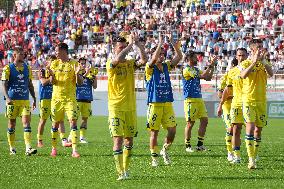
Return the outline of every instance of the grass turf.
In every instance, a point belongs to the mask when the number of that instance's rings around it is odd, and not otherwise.
[[[284,128],[280,119],[271,119],[269,122],[269,127],[265,128],[262,139],[261,150],[260,155],[261,159],[258,163],[258,170],[247,170],[247,159],[244,141],[242,144],[242,163],[239,165],[232,165],[227,162],[226,157],[226,151],[224,143],[225,130],[223,122],[219,119],[210,118],[205,141],[205,145],[213,151],[207,152],[197,152],[189,154],[185,152],[183,141],[183,133],[185,122],[183,118],[177,118],[178,126],[176,139],[170,151],[171,156],[173,163],[171,166],[164,166],[160,157],[160,166],[156,168],[150,167],[150,153],[148,147],[149,141],[147,132],[144,125],[146,121],[144,117],[138,119],[139,134],[135,141],[133,152],[131,167],[131,179],[124,181],[116,181],[117,176],[115,171],[115,167],[112,155],[112,141],[109,135],[106,117],[91,117],[89,123],[89,128],[87,131],[88,144],[80,145],[79,150],[82,156],[78,159],[71,158],[71,148],[58,147],[58,156],[55,158],[50,157],[51,142],[50,137],[50,122],[47,123],[44,135],[44,147],[38,150],[38,154],[27,158],[24,153],[23,130],[18,120],[16,131],[16,138],[17,156],[11,156],[9,154],[6,133],[7,120],[0,114],[0,176],[1,174],[0,184],[1,188],[75,188],[79,187],[84,188],[111,188],[115,187],[126,188],[222,188],[236,188],[240,187],[259,188],[280,188],[284,187],[284,151],[283,147],[284,139]],[[33,141],[33,145],[36,146],[36,137],[38,117],[33,115],[32,119]],[[196,125],[193,132],[192,144],[196,144],[197,132]],[[159,138],[159,146],[161,146],[166,131],[161,131]],[[242,132],[242,138],[244,138],[244,129]]]

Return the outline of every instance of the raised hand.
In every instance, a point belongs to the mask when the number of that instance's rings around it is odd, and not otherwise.
[[[213,65],[213,67],[215,63],[218,59],[219,58],[215,55],[211,56],[210,57],[210,65]]]
[[[90,71],[92,67],[91,63],[90,65],[85,68],[85,75],[89,74]]]
[[[163,37],[161,32],[159,32],[159,43],[161,44],[163,41]]]
[[[134,42],[134,37],[132,33],[128,36],[128,40],[129,44],[133,44]]]
[[[79,74],[79,73],[82,69],[81,63],[80,65],[79,63],[77,67],[74,63],[74,70],[76,75]]]
[[[257,51],[254,53],[253,53],[251,58],[254,64],[255,63],[259,60],[260,60],[261,56],[261,52],[258,48]]]

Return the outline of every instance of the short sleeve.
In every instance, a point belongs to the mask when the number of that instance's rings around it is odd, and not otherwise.
[[[195,75],[194,74],[194,70],[192,70],[188,67],[187,67],[183,69],[183,76],[186,80],[190,80],[189,79],[194,77]]]
[[[171,61],[168,60],[164,62],[167,64],[168,70],[169,71],[170,71],[174,68],[171,66]]]
[[[113,68],[112,61],[111,59],[110,59],[108,59],[106,63],[106,67],[108,71],[110,69]]]
[[[220,78],[220,86],[217,88],[220,90],[224,90],[225,86],[226,88],[228,76],[228,71],[225,75]]]
[[[10,76],[10,70],[9,65],[7,65],[3,68],[1,80],[4,81],[8,81]]]
[[[31,67],[29,66],[28,65],[29,75],[29,80],[33,80],[33,76]]]
[[[146,64],[145,69],[145,73],[146,81],[149,81],[151,79],[153,72],[154,68],[149,66],[149,64]]]
[[[232,73],[231,69],[228,73],[227,80],[226,79],[226,84],[227,86],[232,85],[233,82],[232,77]]]

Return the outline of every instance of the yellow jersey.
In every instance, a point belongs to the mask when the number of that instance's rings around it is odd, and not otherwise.
[[[220,83],[218,87],[218,89],[223,91],[227,85],[228,72],[226,72],[225,75],[223,75],[220,79]]]
[[[243,79],[242,98],[243,102],[249,103],[254,102],[266,102],[266,92],[267,78],[267,74],[265,68],[261,62],[257,62],[252,71],[248,76],[246,79]],[[247,68],[252,64],[252,60],[247,59],[241,63],[241,69],[243,70]]]
[[[9,65],[7,65],[3,68],[1,80],[4,81],[9,81],[10,73],[10,69]],[[16,105],[20,105],[18,106],[23,105],[28,106],[29,104],[29,100],[13,100],[13,104]],[[31,80],[33,79],[32,75],[32,71],[30,67],[31,66],[28,66],[29,74],[29,79]],[[19,71],[23,71],[24,69],[23,65],[22,67],[16,67],[16,70]]]
[[[136,104],[135,83],[135,79],[134,75],[135,69],[135,59],[125,60],[125,62],[120,63],[114,67],[112,65],[112,60],[109,59],[106,64],[108,79],[108,109],[110,110],[127,111],[131,111],[136,110]]]
[[[233,67],[235,68],[230,69],[228,73],[227,80],[227,85],[232,85],[233,89],[233,93],[232,106],[242,106],[242,96],[243,80],[240,75],[241,73],[240,69],[237,67]]]
[[[72,100],[76,101],[76,80],[75,67],[78,66],[78,62],[74,60],[71,60],[67,62],[63,62],[63,61],[59,59],[55,59],[51,64],[50,68],[53,72],[54,73],[55,81],[53,84],[53,86],[52,99],[61,100],[68,100],[66,101]]]

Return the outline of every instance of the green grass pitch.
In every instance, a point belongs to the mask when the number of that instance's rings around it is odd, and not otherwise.
[[[58,156],[55,158],[50,157],[51,144],[50,135],[50,122],[47,123],[44,135],[44,147],[38,150],[38,154],[27,158],[24,154],[23,129],[18,120],[16,131],[16,138],[17,156],[9,156],[8,146],[6,136],[7,121],[2,114],[0,120],[0,188],[118,188],[208,188],[284,188],[284,127],[281,119],[270,119],[268,127],[264,129],[262,140],[260,155],[261,159],[258,163],[258,170],[247,170],[247,162],[246,149],[244,143],[244,129],[242,132],[242,163],[239,165],[232,165],[227,162],[226,157],[226,151],[224,143],[225,130],[223,122],[219,119],[210,118],[205,143],[212,151],[208,152],[197,152],[190,154],[185,152],[183,141],[183,133],[185,122],[183,118],[177,118],[178,126],[176,140],[171,148],[170,153],[173,163],[171,166],[164,166],[160,157],[160,166],[156,168],[150,167],[150,159],[148,133],[145,128],[146,117],[140,117],[138,120],[139,134],[135,141],[131,165],[131,179],[124,181],[116,181],[117,176],[112,155],[112,141],[109,135],[106,117],[90,117],[89,128],[87,132],[88,144],[78,146],[81,156],[78,160],[71,157],[71,149],[60,147],[58,149]],[[33,145],[36,146],[36,129],[38,121],[38,116],[32,116]],[[159,146],[161,146],[166,131],[161,131],[159,138]],[[193,138],[192,143],[196,144],[197,129],[196,125],[193,132]]]

